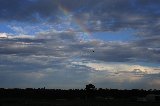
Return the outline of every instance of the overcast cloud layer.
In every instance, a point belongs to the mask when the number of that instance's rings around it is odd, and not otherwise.
[[[7,27],[14,32],[0,30],[0,87],[41,87],[45,86],[49,88],[82,88],[85,84],[92,83],[99,87],[120,88],[125,89],[139,88],[148,89],[153,88],[160,89],[160,79],[160,34],[160,0],[82,0],[0,0],[0,24],[7,24]],[[100,40],[92,38],[92,34],[96,32],[100,33],[103,32],[114,32],[127,31],[130,30],[134,31],[133,39],[126,41],[115,40],[111,41]],[[87,31],[91,33],[91,35],[83,35],[84,29]],[[78,23],[79,27],[76,27]],[[104,35],[107,39],[107,35]],[[123,37],[123,35],[119,35]]]

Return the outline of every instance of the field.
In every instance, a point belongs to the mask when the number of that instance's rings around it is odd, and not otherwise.
[[[99,100],[89,100],[75,99],[68,100],[64,99],[54,99],[56,100],[48,99],[33,99],[17,98],[7,98],[5,99],[1,99],[0,102],[0,106],[160,106],[160,102],[139,102],[124,100],[117,100],[119,99],[111,100],[105,100],[107,101]]]

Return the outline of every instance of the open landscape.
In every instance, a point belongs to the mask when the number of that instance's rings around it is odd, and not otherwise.
[[[130,106],[149,106],[151,105],[156,106],[160,105],[160,90],[140,90],[136,89],[128,90],[108,89],[104,89],[100,88],[99,89],[95,88],[95,86],[91,84],[87,84],[85,89],[72,89],[68,90],[54,89],[47,89],[43,88],[35,89],[31,88],[21,89],[0,89],[0,106],[76,106],[107,106],[117,106],[121,105]]]
[[[0,0],[0,106],[160,106],[160,0]]]

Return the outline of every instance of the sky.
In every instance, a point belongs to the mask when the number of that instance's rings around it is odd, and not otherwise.
[[[0,88],[42,88],[40,87],[65,89],[76,88],[84,88],[86,84],[92,83],[98,88],[129,89],[160,89],[160,12],[160,0],[0,0]]]

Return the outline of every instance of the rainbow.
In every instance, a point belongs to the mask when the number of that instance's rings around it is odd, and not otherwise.
[[[80,36],[82,40],[87,40],[91,39],[91,35],[90,37],[91,33],[84,25],[83,25],[81,20],[77,19],[73,19],[72,22],[81,30],[79,31],[72,31],[75,32],[80,32]],[[63,12],[63,14],[67,17],[71,15],[70,11],[68,9],[61,5],[59,5],[59,10]]]

